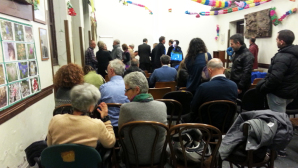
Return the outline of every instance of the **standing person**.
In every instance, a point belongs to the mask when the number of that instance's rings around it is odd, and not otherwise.
[[[258,83],[257,88],[260,92],[267,94],[267,98],[269,107],[272,111],[281,112],[285,112],[287,104],[291,102],[297,95],[298,83],[298,46],[292,44],[295,38],[294,33],[290,30],[282,30],[278,32],[276,40],[279,50],[271,60],[271,64],[268,70],[267,76],[262,81]]]
[[[128,48],[127,44],[122,44],[123,54],[122,52],[123,63],[124,63],[126,67],[125,66],[126,70],[130,65],[131,61],[131,57],[129,51],[128,53]]]
[[[208,60],[212,59],[210,53],[207,52],[207,48],[205,45],[204,41],[200,38],[195,38],[190,41],[190,42],[187,55],[186,56],[185,62],[188,74],[189,74],[189,77],[187,81],[187,85],[186,86],[188,91],[192,92],[194,94],[196,90],[199,86],[201,83],[201,76],[203,68],[206,66],[205,52],[208,56]]]
[[[106,70],[109,63],[112,59],[111,55],[109,51],[106,51],[106,44],[101,41],[99,41],[98,44],[99,51],[97,52],[96,53],[96,58],[98,62],[98,70],[97,72],[103,77],[105,77],[107,75]]]
[[[230,37],[230,44],[234,51],[234,53],[232,57],[232,63],[233,63],[231,71],[231,75],[230,79],[233,81],[237,84],[238,90],[239,98],[242,98],[243,94],[248,90],[251,84],[251,74],[253,66],[254,58],[254,57],[251,52],[247,49],[243,39],[244,39],[242,35],[240,34],[236,34]]]
[[[161,56],[166,54],[166,50],[164,45],[165,43],[165,37],[163,36],[162,35],[159,39],[159,43],[156,47],[155,46],[156,50],[153,56],[154,58],[153,66],[153,70],[161,67],[160,56],[161,58]]]
[[[122,60],[122,51],[120,45],[120,41],[117,39],[113,41],[113,49],[111,53],[112,60],[113,59],[118,59]]]
[[[258,45],[255,44],[256,39],[254,37],[250,39],[250,44],[249,51],[253,54],[254,58],[253,69],[258,69],[258,52],[259,50]]]
[[[182,50],[180,46],[177,45],[179,45],[179,41],[178,40],[174,40],[173,45],[174,48],[173,49],[170,55],[169,55],[171,58],[171,66],[176,68],[177,70],[176,66],[180,64],[180,63],[183,59],[183,54]]]
[[[148,71],[152,73],[154,69],[154,62],[155,58],[154,57],[156,53],[156,47],[158,44],[159,43],[155,43],[154,42],[153,47],[151,54],[151,64],[150,71]]]
[[[171,41],[170,39],[168,45],[169,43],[169,47],[166,55],[171,56],[171,53],[174,48],[173,43],[174,42],[171,38]]]
[[[135,57],[134,52],[134,44],[130,44],[128,47],[128,52],[130,53],[131,59]]]
[[[94,49],[96,46],[96,44],[94,40],[91,40],[89,44],[89,48],[85,51],[85,65],[90,65],[93,69],[97,70],[97,63],[98,63],[94,54]]]
[[[143,73],[145,77],[146,77],[146,76],[145,72],[141,69],[139,67],[139,60],[135,58],[134,57],[131,61],[131,65],[124,73],[123,77],[124,77],[128,74],[132,72],[136,72],[137,71]]]
[[[146,70],[149,71],[150,69],[150,58],[149,58],[151,54],[151,46],[147,44],[148,42],[148,41],[145,37],[143,40],[143,44],[138,46],[138,54],[140,58],[140,67],[142,70]]]

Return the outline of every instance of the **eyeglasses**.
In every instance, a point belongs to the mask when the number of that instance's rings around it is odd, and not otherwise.
[[[109,71],[105,70],[106,73],[109,73],[107,72]]]
[[[134,88],[129,88],[124,90],[125,92],[125,93]]]

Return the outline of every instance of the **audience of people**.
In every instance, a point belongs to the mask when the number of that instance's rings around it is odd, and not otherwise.
[[[96,73],[96,72],[91,66],[87,65],[84,68],[84,74],[85,74],[84,78],[84,82],[87,83],[94,85],[95,87],[99,89],[100,86],[105,83],[105,82],[104,78],[100,75]]]
[[[123,77],[124,77],[128,74],[132,72],[139,71],[137,72],[141,72],[146,76],[144,71],[143,70],[139,68],[139,61],[135,58],[134,57],[131,61],[131,65],[124,73]]]
[[[106,44],[101,41],[98,42],[98,46],[99,50],[96,53],[96,57],[98,64],[97,63],[98,71],[97,69],[98,75],[99,73],[102,77],[106,77],[104,76],[107,75],[106,70],[109,63],[112,59],[110,52],[108,51],[107,50]]]
[[[138,48],[138,53],[140,57],[140,68],[143,70],[145,70],[149,71],[150,69],[151,64],[150,63],[150,58],[149,58],[151,54],[151,46],[147,44],[148,42],[148,41],[145,37],[143,40],[143,44],[139,45]]]

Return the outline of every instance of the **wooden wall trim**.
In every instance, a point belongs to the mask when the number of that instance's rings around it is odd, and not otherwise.
[[[258,67],[262,68],[269,69],[270,64],[258,63]]]
[[[68,20],[64,20],[65,34],[66,52],[67,50],[67,62],[68,64],[71,63],[71,55],[70,46],[69,33],[69,29]]]
[[[53,85],[52,85],[43,89],[38,93],[26,99],[21,101],[10,107],[2,111],[0,111],[0,125],[12,118],[26,109],[32,105],[36,103],[49,95],[53,93]]]
[[[85,57],[84,53],[83,40],[83,31],[82,27],[79,27],[79,34],[80,44],[81,58],[82,67],[86,66],[85,65]]]

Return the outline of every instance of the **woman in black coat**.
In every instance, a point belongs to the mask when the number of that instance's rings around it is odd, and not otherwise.
[[[99,73],[102,77],[106,77],[104,76],[108,74],[105,72],[107,69],[107,67],[109,63],[112,59],[110,52],[108,51],[107,50],[106,44],[100,41],[98,43],[99,50],[100,51],[96,52],[96,58],[98,62],[98,75]]]

